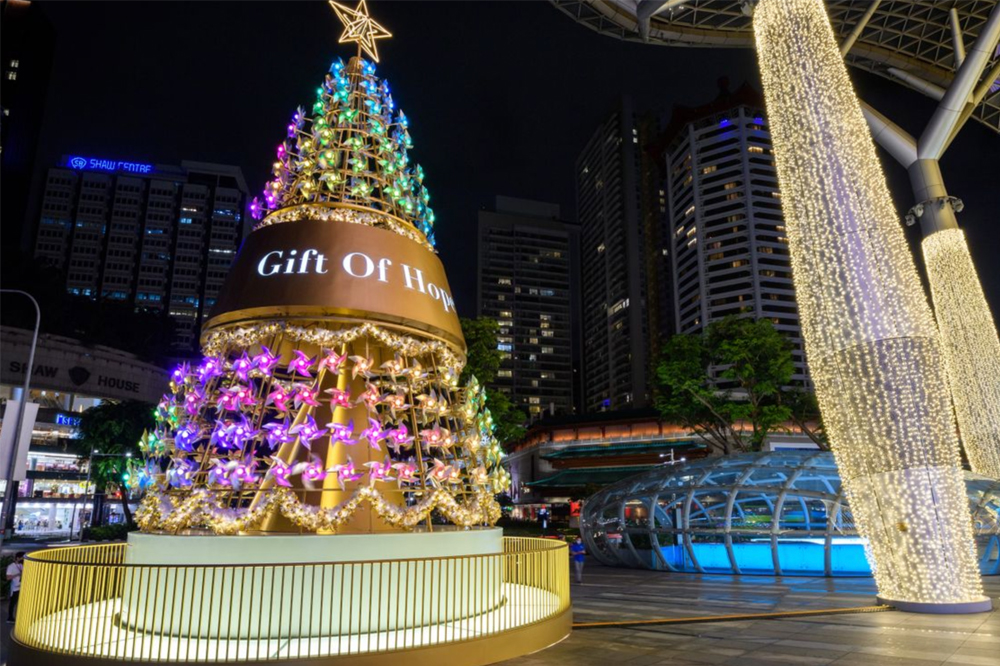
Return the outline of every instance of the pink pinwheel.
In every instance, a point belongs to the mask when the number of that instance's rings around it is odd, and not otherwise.
[[[446,429],[436,426],[432,429],[425,429],[420,431],[421,440],[427,447],[440,447],[445,448],[451,445],[450,431]]]
[[[394,463],[392,466],[397,472],[397,481],[400,487],[404,485],[411,485],[417,483],[418,479],[416,477],[416,466],[412,463],[407,462],[403,463]]]
[[[383,404],[388,406],[394,419],[397,418],[397,412],[409,409],[410,405],[406,402],[406,398],[405,394],[398,392],[399,393],[386,395],[382,400]]]
[[[383,462],[373,461],[365,463],[364,466],[368,468],[369,481],[369,485],[374,485],[374,483],[394,480],[394,477],[390,476],[393,466],[389,458],[387,456]]]
[[[401,447],[408,447],[412,445],[414,438],[409,435],[409,431],[405,423],[400,423],[398,427],[394,429],[386,431],[385,434],[388,438],[388,444],[398,456]]]
[[[310,449],[312,441],[325,435],[327,431],[318,427],[313,417],[309,414],[304,422],[291,428],[289,432],[294,435],[298,436],[301,444]]]
[[[184,408],[188,415],[196,415],[204,404],[205,399],[205,395],[200,387],[187,390],[184,400]]]
[[[344,445],[353,446],[359,441],[351,437],[354,430],[354,423],[351,419],[347,424],[332,422],[326,424],[330,431],[330,437],[331,443],[340,443]]]
[[[349,455],[346,463],[335,465],[327,471],[332,472],[337,474],[338,482],[343,491],[345,488],[345,483],[356,481],[362,477],[365,473],[357,471],[352,459]]]
[[[271,456],[271,465],[264,478],[272,478],[276,484],[283,487],[292,487],[288,478],[292,472],[292,468],[279,458]]]
[[[289,432],[289,422],[287,417],[282,421],[274,421],[263,426],[263,429],[267,431],[266,439],[270,447],[274,449],[284,444],[293,442],[294,438]]]
[[[300,350],[294,351],[295,357],[288,365],[288,372],[292,374],[299,374],[307,378],[313,378],[309,370],[315,361],[315,358],[309,358],[305,353]]]
[[[360,438],[368,441],[369,445],[376,450],[380,448],[379,442],[387,437],[387,432],[383,430],[379,421],[369,418],[369,427],[362,431]]]
[[[434,463],[433,467],[428,474],[432,481],[438,483],[453,482],[457,480],[459,475],[458,469],[450,465],[446,465],[441,459],[433,458]]]
[[[200,382],[204,385],[213,378],[221,376],[224,374],[222,362],[218,359],[211,357],[206,357],[196,370]]]
[[[267,346],[262,346],[262,352],[253,357],[253,364],[264,376],[271,376],[274,367],[279,363],[280,357],[271,353]]]
[[[174,442],[177,449],[187,452],[192,452],[200,436],[199,428],[192,424],[189,424],[179,429],[174,434]]]
[[[401,374],[405,374],[407,370],[405,362],[402,358],[396,355],[394,359],[386,362],[381,365],[381,369],[386,373],[390,375],[394,378]]]
[[[351,407],[350,395],[349,391],[335,388],[325,390],[324,392],[331,395],[330,403],[331,409],[342,408],[347,409]]]
[[[361,375],[367,378],[372,375],[371,370],[373,363],[371,359],[364,357],[355,355],[349,357],[354,364],[352,370],[352,379]]]
[[[381,400],[381,395],[377,387],[371,384],[366,384],[366,390],[358,396],[354,404],[357,406],[364,404],[369,411],[375,411],[375,409]]]
[[[266,404],[270,405],[272,404],[281,412],[286,412],[290,409],[287,403],[293,396],[288,393],[281,385],[275,387],[275,389],[269,393],[266,399]]]
[[[248,372],[253,368],[253,363],[248,354],[244,351],[240,357],[232,362],[231,368],[234,373],[241,381],[246,382],[249,380]]]
[[[293,396],[295,407],[298,408],[303,404],[315,407],[321,406],[316,399],[316,394],[318,389],[307,384],[297,384],[293,386]]]
[[[321,481],[326,477],[327,473],[320,459],[316,456],[312,456],[311,462],[304,462],[296,464],[292,469],[293,474],[297,473],[301,474],[302,484],[311,490],[315,488],[315,483]]]
[[[232,389],[227,388],[222,390],[219,395],[216,402],[218,409],[226,411],[238,411],[239,407],[239,400],[235,391]]]
[[[172,373],[171,378],[172,381],[177,384],[183,384],[190,372],[190,367],[188,363],[183,363],[176,367]]]
[[[333,374],[339,374],[341,367],[347,358],[347,354],[339,355],[333,350],[324,350],[324,356],[320,361],[318,367],[319,371],[325,368]]]

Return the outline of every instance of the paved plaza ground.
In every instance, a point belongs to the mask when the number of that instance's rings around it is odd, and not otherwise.
[[[760,619],[651,626],[578,629],[565,641],[547,650],[503,663],[507,666],[628,666],[710,664],[756,666],[788,664],[852,666],[913,665],[1000,666],[1000,609],[985,615],[941,616],[909,614],[896,611],[803,617],[791,619]],[[824,578],[672,574],[605,567],[588,561],[585,572],[585,585],[572,585],[574,621],[580,623],[676,617],[681,618],[870,606],[875,604],[875,588],[871,578]],[[1000,607],[1000,577],[984,578],[988,593]],[[10,625],[0,624],[0,664],[5,662]]]
[[[909,665],[1000,666],[1000,609],[987,614],[944,616],[921,615],[895,611],[776,619],[575,630],[568,639],[548,650],[505,662],[503,666],[625,666],[712,664],[751,666],[786,664],[853,666]],[[587,562],[584,585],[572,587],[575,623],[659,618],[744,614],[866,606],[875,605],[875,586],[871,578],[824,578],[673,574],[640,570],[616,569]],[[1000,577],[986,577],[987,592],[1000,607]]]

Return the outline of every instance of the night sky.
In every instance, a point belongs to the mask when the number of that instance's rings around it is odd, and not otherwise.
[[[436,214],[438,244],[461,315],[475,314],[475,232],[478,209],[492,206],[496,194],[560,203],[567,220],[574,216],[573,160],[620,95],[631,94],[639,110],[703,104],[715,97],[719,77],[729,77],[733,89],[746,79],[760,89],[754,54],[751,50],[686,49],[623,43],[587,30],[545,2],[379,2],[368,2],[373,17],[393,33],[395,38],[378,42],[381,61],[376,74],[389,80],[395,103],[408,114],[414,145],[410,158],[423,165]],[[38,155],[39,176],[64,153],[175,165],[184,159],[241,166],[253,196],[260,193],[287,121],[298,105],[309,106],[332,60],[351,56],[355,46],[336,44],[342,28],[326,2],[41,2],[56,31],[57,48]],[[970,120],[941,163],[950,192],[966,201],[960,217],[994,313],[1000,312],[1000,263],[995,259],[1000,242],[1000,137]],[[886,80],[850,70],[859,91],[873,106],[914,134],[932,114],[935,103]],[[905,172],[881,154],[900,211],[912,204]]]

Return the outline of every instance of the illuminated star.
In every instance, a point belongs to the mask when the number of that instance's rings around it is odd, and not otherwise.
[[[345,29],[338,42],[345,43],[356,42],[361,50],[368,54],[375,62],[379,62],[375,40],[392,37],[390,32],[370,18],[366,4],[366,0],[361,0],[355,10],[332,0],[328,0]]]

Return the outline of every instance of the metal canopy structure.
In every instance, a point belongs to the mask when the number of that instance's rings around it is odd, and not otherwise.
[[[862,0],[827,0],[826,5],[837,39],[843,44],[860,25],[860,30],[845,58],[849,65],[881,76],[938,100],[952,83],[966,47],[974,43],[996,4],[997,0],[960,0],[949,2],[886,0],[879,2],[867,20],[872,3]],[[555,6],[578,22],[604,35],[627,41],[671,46],[753,48],[752,3],[739,0],[551,0]],[[989,90],[970,116],[1000,134],[1000,50],[995,50],[985,69],[993,79]]]

